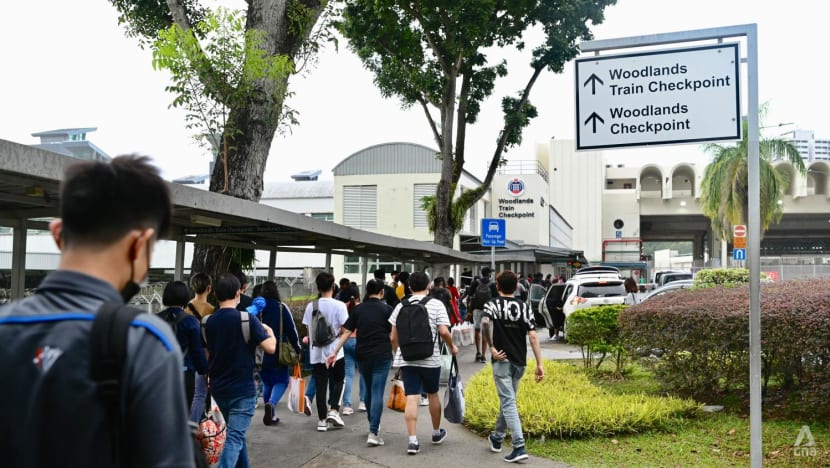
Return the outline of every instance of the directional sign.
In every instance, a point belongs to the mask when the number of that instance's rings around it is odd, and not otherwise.
[[[739,260],[741,261],[746,260],[747,254],[747,252],[745,248],[733,248],[733,260]]]
[[[736,248],[741,249],[745,249],[747,244],[746,239],[748,238],[744,237],[734,237],[733,240],[733,247]]]
[[[746,237],[747,231],[747,229],[745,225],[735,225],[733,228],[733,237],[738,238],[742,237]]]
[[[663,50],[621,55],[599,56],[576,60],[576,106],[577,150],[707,141],[737,140],[741,138],[739,75],[739,44],[731,43],[680,49]]]
[[[481,247],[502,247],[506,245],[506,224],[504,219],[488,218],[483,218],[481,221]]]

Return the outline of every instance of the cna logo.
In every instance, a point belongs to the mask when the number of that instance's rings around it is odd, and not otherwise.
[[[521,196],[525,190],[525,183],[522,179],[518,178],[514,178],[508,182],[507,187],[508,191],[512,196],[517,197]]]

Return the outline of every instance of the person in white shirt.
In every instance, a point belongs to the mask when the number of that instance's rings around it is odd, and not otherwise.
[[[335,335],[339,334],[348,317],[346,304],[333,298],[335,278],[330,273],[322,272],[317,276],[316,281],[317,288],[320,295],[319,299],[308,304],[305,311],[302,322],[309,329],[310,357],[310,362],[313,368],[312,372],[316,385],[316,402],[319,419],[317,427],[318,431],[324,432],[331,428],[342,428],[344,423],[339,413],[340,402],[345,376],[345,356],[342,349],[337,351],[335,363],[329,368],[326,364],[326,358],[337,349],[337,340],[333,339],[330,343],[320,346],[314,345],[313,335],[314,331],[312,326],[315,301],[319,310],[329,323]],[[327,408],[327,393],[330,378],[334,381],[332,390],[331,409]]]
[[[446,308],[440,300],[428,297],[429,279],[425,273],[413,271],[408,280],[413,294],[396,306],[389,320],[392,326],[391,337],[393,350],[398,348],[399,340],[397,323],[400,312],[404,306],[413,302],[419,302],[426,308],[431,332],[434,338],[432,355],[424,359],[404,361],[401,371],[406,397],[405,419],[409,437],[407,454],[413,455],[419,452],[420,448],[416,434],[417,420],[421,391],[426,392],[429,403],[429,410],[433,427],[432,444],[441,444],[446,439],[447,431],[440,427],[441,413],[441,404],[438,394],[441,364],[438,338],[442,338],[454,356],[458,353],[458,349],[453,343],[449,329],[450,323]]]

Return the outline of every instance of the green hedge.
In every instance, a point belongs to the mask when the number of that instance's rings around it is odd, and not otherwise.
[[[544,364],[546,377],[537,384],[534,379],[535,361],[529,360],[527,369],[520,385],[517,403],[524,433],[528,437],[546,437],[567,438],[632,433],[664,428],[670,423],[697,410],[698,404],[692,400],[628,394],[624,395],[612,394],[590,382],[583,371],[568,364],[548,361]],[[466,404],[465,424],[473,430],[481,434],[487,434],[492,430],[499,411],[499,402],[492,376],[492,366],[488,366],[473,376],[465,390]]]
[[[598,368],[609,354],[615,362],[615,369],[618,374],[622,372],[625,355],[620,336],[618,322],[618,314],[627,307],[623,305],[604,305],[577,310],[568,316],[566,325],[568,343],[580,346],[582,353],[584,368]]]
[[[661,357],[650,361],[656,376],[667,389],[681,395],[710,398],[713,394],[745,388],[748,382],[748,330],[749,296],[748,285],[740,286],[682,290],[654,298],[624,310],[619,317],[620,329],[624,344],[631,353],[654,349]],[[830,278],[814,278],[761,285],[762,348],[764,392],[773,381],[807,412],[830,414],[830,402],[827,397],[830,384]]]

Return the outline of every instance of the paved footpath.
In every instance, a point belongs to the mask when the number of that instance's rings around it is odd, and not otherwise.
[[[252,467],[348,467],[475,467],[508,465],[501,458],[511,450],[510,444],[505,444],[501,454],[491,453],[487,440],[471,432],[462,425],[449,423],[442,417],[442,425],[449,433],[443,445],[431,445],[431,425],[428,408],[421,406],[418,419],[418,434],[421,450],[419,454],[413,456],[406,454],[407,438],[403,413],[384,408],[380,431],[386,445],[379,447],[367,447],[368,424],[365,413],[355,411],[355,415],[343,416],[346,427],[322,433],[316,430],[317,419],[316,410],[312,417],[289,413],[285,406],[285,395],[277,406],[277,415],[281,420],[278,426],[263,426],[262,419],[264,412],[262,405],[257,409],[248,434],[248,450]],[[465,382],[485,365],[473,362],[475,351],[474,346],[461,347],[459,355],[460,373]],[[564,344],[549,344],[542,338],[543,355],[547,359],[580,358],[578,349]],[[531,455],[530,459],[522,463],[535,466],[564,468],[570,466]],[[358,385],[355,381],[353,403],[358,404]],[[438,392],[443,404],[443,395],[446,387],[442,385]],[[383,404],[387,401],[389,389],[388,384]]]

